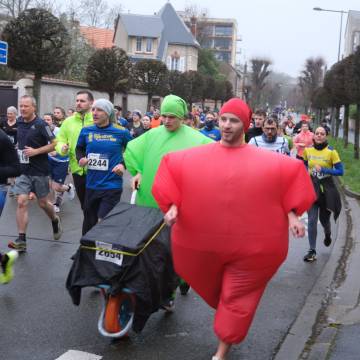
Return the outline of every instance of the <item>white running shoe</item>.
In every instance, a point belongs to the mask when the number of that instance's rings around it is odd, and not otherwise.
[[[53,206],[54,208],[55,213],[60,213],[60,207],[54,204]]]
[[[73,184],[71,183],[68,184],[68,185],[70,189],[69,190],[67,193],[68,195],[69,200],[73,200],[75,197],[75,189]]]

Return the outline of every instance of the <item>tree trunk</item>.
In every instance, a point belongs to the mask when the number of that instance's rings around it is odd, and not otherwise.
[[[355,159],[359,159],[359,146],[360,128],[360,104],[357,104],[357,112],[355,121],[354,140],[354,157]]]
[[[323,117],[323,109],[320,109],[319,112],[319,116],[317,121],[318,123],[318,127],[320,125]]]
[[[33,96],[36,100],[36,105],[37,103],[36,109],[37,107],[36,113],[39,114],[40,112],[40,99],[41,85],[41,81],[42,75],[40,74],[35,74],[34,80],[33,83]]]
[[[114,104],[114,100],[115,94],[114,92],[110,92],[108,93],[109,97],[109,101]]]
[[[152,94],[148,94],[147,105],[147,111],[151,110],[150,109],[152,98]]]
[[[347,148],[348,144],[348,135],[349,125],[349,121],[350,105],[348,104],[346,105],[345,106],[344,118],[343,129],[343,133],[344,147]]]
[[[331,108],[331,114],[330,118],[331,124],[331,136],[334,137],[335,135],[335,108]]]
[[[336,107],[335,124],[335,138],[337,139],[339,135],[340,119],[340,107]]]

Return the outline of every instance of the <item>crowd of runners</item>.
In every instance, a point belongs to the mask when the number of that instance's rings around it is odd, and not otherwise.
[[[20,97],[19,110],[12,106],[7,109],[7,117],[0,125],[0,215],[7,197],[17,202],[16,218],[18,237],[7,245],[13,250],[0,254],[0,284],[10,283],[14,275],[14,265],[19,253],[28,251],[27,228],[31,217],[28,210],[30,202],[36,202],[51,222],[54,240],[60,239],[63,232],[61,217],[63,199],[73,200],[76,193],[83,213],[82,235],[86,233],[107,215],[121,199],[123,188],[123,174],[127,171],[132,175],[131,186],[136,193],[136,204],[140,206],[159,207],[164,212],[166,224],[173,227],[173,245],[175,269],[182,278],[181,287],[184,295],[191,285],[210,306],[216,307],[215,331],[219,339],[219,347],[213,359],[224,359],[231,345],[242,341],[248,330],[258,303],[266,285],[286,257],[289,228],[295,236],[303,236],[305,229],[298,217],[307,210],[309,249],[302,260],[309,263],[316,260],[317,223],[319,219],[324,231],[323,245],[330,246],[332,239],[330,217],[332,212],[336,221],[341,209],[341,200],[332,177],[343,175],[344,169],[338,154],[327,142],[329,128],[326,121],[316,128],[310,117],[288,112],[272,114],[260,109],[253,112],[241,99],[231,99],[218,111],[204,111],[197,106],[190,110],[184,100],[174,95],[165,97],[159,110],[152,106],[147,113],[136,109],[123,115],[122,108],[105,99],[95,99],[90,91],[78,91],[75,101],[75,110],[67,111],[59,106],[44,114],[38,114],[35,98],[27,95]],[[247,236],[247,242],[261,243],[262,267],[253,266],[260,249],[242,248],[242,236]],[[258,229],[249,216],[256,210],[275,231]],[[207,231],[202,228],[203,224],[191,223],[198,211],[208,214]],[[224,200],[215,195],[219,183],[226,184],[230,198]],[[166,310],[174,310],[174,296],[163,305]],[[253,280],[240,287],[237,281],[245,276]],[[268,194],[269,185],[274,189],[273,197]],[[204,180],[200,185],[196,180],[197,175]],[[223,245],[220,256],[218,241]],[[244,256],[250,258],[249,263],[243,261]],[[217,224],[215,229],[209,230],[212,224]],[[215,280],[207,285],[209,277]],[[264,260],[268,264],[264,271]]]

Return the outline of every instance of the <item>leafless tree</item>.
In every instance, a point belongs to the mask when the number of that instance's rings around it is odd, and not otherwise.
[[[307,110],[311,109],[311,105],[313,100],[316,89],[321,86],[323,81],[324,75],[325,62],[323,58],[319,57],[315,58],[310,58],[306,59],[305,65],[299,77],[299,86],[303,95],[305,105]]]
[[[55,4],[55,0],[0,0],[0,9],[4,13],[12,18],[17,18],[20,13],[27,9],[32,8],[41,8],[50,11],[54,9]]]
[[[205,43],[209,36],[209,27],[207,22],[209,11],[205,8],[199,8],[199,6],[195,4],[191,4],[186,6],[184,12],[186,21],[190,27],[195,26],[195,37],[198,42],[202,46],[206,47]]]
[[[113,28],[115,20],[118,14],[122,12],[122,8],[121,4],[116,5],[111,7],[106,0],[81,0],[80,5],[77,11],[78,18],[81,19],[81,23],[85,25],[97,27]]]
[[[271,61],[267,59],[255,58],[250,60],[252,68],[251,78],[251,94],[252,92],[251,101],[252,108],[256,108],[260,105],[261,101],[262,90],[263,90],[266,84],[266,79],[269,75],[271,71],[268,67],[271,65]]]

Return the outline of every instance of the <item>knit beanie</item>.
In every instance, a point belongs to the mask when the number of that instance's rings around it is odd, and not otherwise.
[[[114,123],[115,121],[115,113],[113,104],[108,100],[106,99],[98,99],[93,103],[93,107],[96,108],[98,108],[104,111],[109,117],[111,123]]]
[[[239,98],[233,98],[224,103],[224,104],[220,110],[219,115],[221,115],[225,113],[229,113],[233,114],[239,118],[243,123],[245,133],[248,129],[250,125],[252,115],[252,111],[248,105],[242,100]]]
[[[171,115],[169,116],[174,116],[178,118],[183,119],[187,116],[188,111],[186,103],[183,99],[175,95],[167,95],[163,100],[160,111],[162,116]]]

